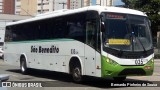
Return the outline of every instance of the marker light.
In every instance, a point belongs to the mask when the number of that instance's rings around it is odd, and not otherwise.
[[[143,68],[147,70],[151,69],[151,66],[146,66]]]

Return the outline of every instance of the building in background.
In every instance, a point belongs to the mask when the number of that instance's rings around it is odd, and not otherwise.
[[[2,14],[3,10],[3,0],[0,0],[0,14]]]
[[[52,11],[55,9],[53,8],[54,6],[53,7],[54,3],[53,1],[55,0],[37,0],[37,7],[36,5],[37,9],[37,14],[45,13],[51,11]]]
[[[90,6],[90,0],[83,0],[83,7],[88,6]]]
[[[15,7],[15,1],[13,0],[0,0],[0,14],[14,14],[15,9],[14,5]]]
[[[31,18],[31,16],[22,16],[18,15],[4,14],[0,14],[0,46],[2,46],[4,41],[5,29],[6,24],[10,22],[13,22],[24,19]]]
[[[113,1],[115,0],[67,0],[68,4],[68,9],[75,9],[87,6],[97,5],[106,6],[113,6]]]
[[[75,9],[88,6],[93,5],[95,4],[96,6],[96,0],[68,0],[68,6],[69,8],[67,9]]]
[[[3,0],[3,14],[14,14],[15,8],[15,1],[13,0]]]
[[[20,15],[29,15],[34,16],[41,13],[49,11],[48,9],[50,8],[48,8],[49,4],[49,1],[54,1],[52,0],[15,0],[15,14]]]
[[[67,9],[67,0],[37,0],[38,4],[37,5],[37,14],[49,12],[56,10]],[[41,4],[42,2],[42,6]]]
[[[112,6],[113,4],[113,0],[15,0],[15,14],[22,15],[30,15],[34,16],[38,14],[49,12],[56,10],[67,9],[75,9],[87,6],[95,5],[108,6]]]
[[[15,8],[15,14],[20,15],[29,15],[34,16],[38,14],[49,12],[56,10],[65,9],[67,9],[67,0],[15,0],[15,4],[16,2],[15,6],[16,10]]]
[[[69,7],[67,6],[68,4],[67,0],[54,0],[54,10],[56,10],[67,9]]]
[[[70,0],[67,0],[67,9],[70,9]]]
[[[37,9],[36,4],[37,6],[37,0],[21,0],[20,14],[21,15],[34,16],[37,14]]]
[[[15,13],[16,15],[20,15],[21,9],[21,0],[15,0]]]
[[[68,0],[68,6],[69,8],[67,9],[75,9],[88,6],[95,5],[96,5],[96,0]]]
[[[21,15],[34,16],[37,14],[37,0],[15,0],[15,14],[17,15]]]
[[[96,0],[96,5],[107,6],[113,6],[113,4],[114,0]]]
[[[83,5],[83,0],[70,0],[70,9],[74,9],[81,8]]]
[[[34,16],[38,14],[48,12],[50,9],[49,5],[52,4],[52,11],[53,9],[53,0],[15,0],[15,14],[20,15],[25,15]]]

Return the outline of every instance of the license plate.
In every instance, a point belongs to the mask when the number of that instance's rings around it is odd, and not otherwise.
[[[146,59],[136,59],[135,62],[136,65],[143,65],[149,61]]]
[[[143,65],[143,60],[141,59],[136,59],[135,62],[136,65]]]

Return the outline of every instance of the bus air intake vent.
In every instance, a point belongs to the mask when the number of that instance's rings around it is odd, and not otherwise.
[[[132,68],[127,68],[129,69],[124,69],[123,71],[118,74],[121,75],[126,75],[124,76],[131,75],[146,75],[145,71],[143,69],[139,68],[134,69]]]
[[[122,56],[122,58],[133,59],[137,58],[141,58],[143,56],[137,55],[126,55]]]

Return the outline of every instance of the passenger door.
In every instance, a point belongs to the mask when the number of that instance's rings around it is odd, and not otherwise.
[[[85,53],[85,71],[86,75],[88,75],[95,76],[96,74],[95,70],[96,72],[96,49],[95,51],[96,45],[96,20],[90,20],[86,22],[86,38]]]

